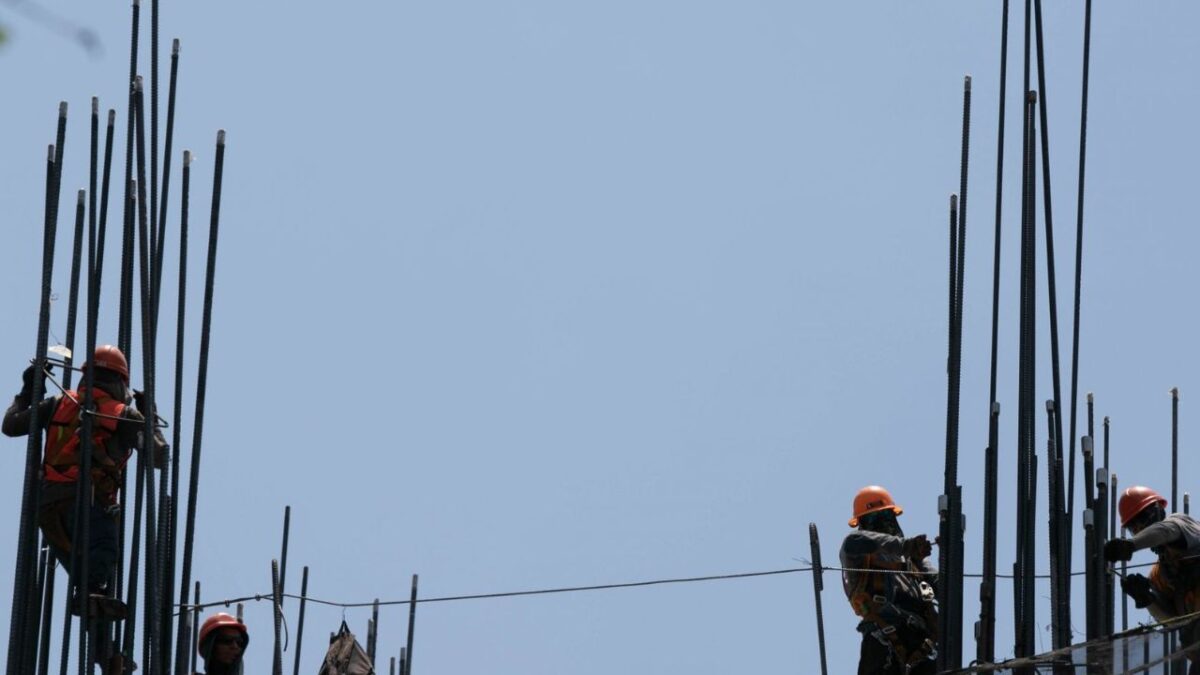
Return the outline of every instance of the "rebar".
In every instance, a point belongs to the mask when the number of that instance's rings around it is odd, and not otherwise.
[[[272,560],[271,565],[272,580],[274,641],[273,648],[273,675],[282,675],[282,644],[281,629],[282,617],[279,560]]]
[[[1077,404],[1081,293],[1084,197],[1088,94],[1092,0],[1085,0],[1084,49],[1083,53],[1079,167],[1077,189],[1077,210],[1074,289],[1074,301],[1072,348],[1070,443],[1070,468],[1068,494],[1068,512],[1073,516],[1074,510],[1076,412]]]
[[[30,633],[28,596],[32,589],[36,551],[32,550],[36,543],[36,515],[37,501],[36,488],[42,436],[36,408],[44,396],[44,381],[35,375],[31,394],[29,434],[28,438],[20,520],[16,550],[7,668],[8,675],[22,675]],[[44,227],[42,277],[38,324],[34,363],[35,374],[44,369],[50,317],[50,302],[56,223],[49,205],[55,171],[55,147],[50,145],[47,156],[47,204]]]
[[[418,592],[418,575],[413,573],[409,609],[409,619],[408,623],[406,649],[403,653],[402,659],[405,661],[404,675],[411,675],[412,658],[415,627],[415,622]]]
[[[818,528],[815,523],[809,523],[809,531],[810,547],[813,572],[814,594],[820,662],[822,675],[828,674],[822,604],[823,578]]]
[[[191,561],[194,543],[195,523],[205,403],[207,387],[207,374],[217,246],[219,229],[219,213],[225,142],[225,131],[218,131],[214,167],[214,178],[205,287],[203,307],[197,386],[187,509],[180,590],[183,595],[180,605],[186,603],[186,590],[191,583]]]
[[[300,671],[300,664],[303,634],[305,620],[309,570],[308,566],[304,566],[302,572],[302,582],[295,653],[294,660],[294,670],[293,675],[299,675]]]

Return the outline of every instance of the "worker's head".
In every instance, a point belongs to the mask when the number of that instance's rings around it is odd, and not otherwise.
[[[853,516],[849,521],[849,526],[874,531],[900,535],[900,529],[896,516],[903,514],[903,509],[897,505],[888,491],[882,487],[873,485],[861,488],[855,496],[853,504]]]
[[[99,379],[109,373],[116,374],[125,385],[129,385],[130,373],[126,357],[120,349],[112,345],[103,345],[96,348],[91,361],[84,364],[84,370],[88,367],[89,363],[94,367],[95,376]]]
[[[217,613],[205,620],[200,630],[198,638],[198,652],[205,662],[205,670],[209,673],[222,673],[235,672],[241,660],[249,640],[248,631],[244,623],[229,614]]]
[[[1118,508],[1122,525],[1135,535],[1150,525],[1160,522],[1165,518],[1165,508],[1167,504],[1167,500],[1154,490],[1148,487],[1140,486],[1133,486],[1125,489],[1120,498]]]

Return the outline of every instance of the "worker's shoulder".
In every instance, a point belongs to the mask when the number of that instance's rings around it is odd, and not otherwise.
[[[866,530],[852,530],[845,537],[842,544],[842,549],[849,552],[862,552],[876,549],[894,540],[899,540],[899,538],[892,535]]]

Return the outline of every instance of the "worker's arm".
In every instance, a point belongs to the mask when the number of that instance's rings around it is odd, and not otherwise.
[[[18,394],[4,415],[0,430],[5,436],[14,437],[25,436],[30,433],[30,417],[32,408],[29,394]],[[57,404],[57,398],[49,398],[43,400],[38,407],[38,418],[39,426],[43,428],[47,427]]]
[[[856,558],[882,553],[898,556],[903,555],[904,538],[882,533],[865,530],[856,530],[847,535],[842,548],[845,553]]]
[[[1131,559],[1134,552],[1172,544],[1183,544],[1183,531],[1178,523],[1168,519],[1147,527],[1131,539],[1115,538],[1108,541],[1104,547],[1104,558],[1110,562],[1127,561]]]
[[[145,428],[145,417],[141,412],[132,407],[126,407],[123,414],[124,418],[119,425],[121,443],[127,448],[133,448],[140,451],[144,449],[143,437]],[[154,442],[153,463],[155,468],[161,468],[165,467],[168,445],[157,426],[154,430]]]
[[[1131,539],[1135,550],[1144,550],[1178,542],[1183,539],[1183,532],[1178,523],[1167,520],[1148,526]]]

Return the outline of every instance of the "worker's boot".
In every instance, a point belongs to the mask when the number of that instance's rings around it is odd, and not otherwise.
[[[102,593],[89,593],[87,600],[87,610],[89,618],[105,619],[111,621],[120,621],[126,619],[128,615],[127,605],[122,601]],[[77,594],[70,604],[72,616],[79,616],[79,605]]]

